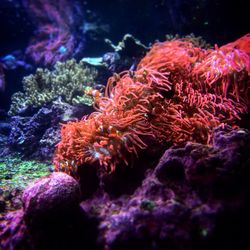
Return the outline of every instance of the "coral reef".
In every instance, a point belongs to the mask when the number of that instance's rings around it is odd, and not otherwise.
[[[216,126],[225,124],[236,126],[241,114],[247,113],[249,103],[248,98],[248,91],[250,84],[250,56],[246,50],[228,44],[220,48],[206,50],[197,47],[192,43],[180,40],[173,40],[160,43],[156,43],[138,65],[136,71],[126,71],[115,75],[108,80],[105,96],[100,98],[95,104],[98,111],[76,122],[71,122],[62,126],[61,135],[62,139],[57,148],[54,161],[57,170],[73,174],[77,173],[79,166],[93,164],[97,164],[101,172],[113,172],[118,164],[129,165],[129,159],[148,146],[148,140],[157,141],[159,145],[166,143],[181,143],[190,140],[194,142],[209,143],[212,131]],[[244,49],[250,41],[248,35],[238,40],[237,44],[245,44]]]
[[[249,223],[249,193],[250,189],[249,182],[250,173],[249,168],[250,132],[244,129],[233,129],[228,126],[221,126],[214,129],[211,140],[211,145],[190,142],[174,146],[165,151],[159,162],[154,169],[147,171],[145,179],[139,183],[131,195],[121,195],[114,199],[110,192],[94,192],[87,200],[81,201],[80,208],[76,205],[79,200],[79,186],[73,178],[61,173],[57,173],[41,179],[32,184],[24,191],[23,200],[23,209],[3,216],[0,221],[0,246],[4,249],[23,249],[31,249],[38,245],[42,249],[53,249],[57,245],[61,249],[93,249],[107,250],[130,249],[185,249],[189,250],[232,249],[243,249],[249,238],[245,228]],[[128,183],[116,183],[113,189],[118,188],[119,184],[128,186]]]
[[[52,0],[21,0],[27,11],[38,27],[36,33],[25,52],[32,61],[40,65],[50,66],[54,65],[57,61],[61,61],[73,56],[80,52],[83,47],[84,40],[80,31],[80,28],[83,21],[83,15],[79,4],[76,0],[74,4],[68,0],[50,1]]]
[[[97,74],[96,70],[92,69],[88,67],[82,62],[78,63],[73,59],[63,62],[57,62],[55,65],[54,70],[50,71],[48,69],[44,69],[38,68],[35,74],[24,77],[23,82],[23,86],[24,92],[19,92],[15,93],[12,97],[12,103],[9,112],[11,116],[24,113],[26,110],[34,108],[39,108],[49,103],[61,96],[63,100],[70,104],[75,103],[82,103],[87,104],[91,106],[93,101],[89,95],[84,95],[84,91],[86,87],[92,86],[95,78]]]

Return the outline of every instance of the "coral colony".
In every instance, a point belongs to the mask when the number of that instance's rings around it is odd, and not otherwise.
[[[50,0],[23,0],[23,3],[30,15],[38,27],[35,35],[31,41],[26,51],[27,56],[35,63],[41,65],[49,66],[53,65],[58,61],[64,60],[77,53],[82,48],[83,40],[81,36],[81,41],[78,40],[76,33],[77,28],[80,28],[79,23],[82,22],[82,14],[77,3],[71,4],[71,0],[60,0],[56,1]]]
[[[54,158],[54,163],[58,171],[64,171],[71,174],[76,174],[79,167],[84,167],[85,164],[97,164],[102,173],[108,173],[114,171],[119,164],[129,164],[130,159],[128,155],[138,155],[138,152],[148,147],[147,142],[149,138],[159,143],[170,142],[174,144],[190,141],[209,144],[213,129],[219,125],[230,125],[236,128],[241,114],[247,113],[249,103],[248,94],[250,83],[250,35],[248,34],[234,42],[221,47],[215,46],[215,49],[203,49],[186,40],[176,39],[164,42],[157,42],[139,63],[135,71],[124,71],[109,78],[104,96],[99,95],[95,102],[96,112],[84,117],[79,121],[63,125],[61,131],[61,142],[58,144]]]
[[[9,112],[10,116],[16,115],[20,113],[26,109],[33,107],[34,108],[41,107],[56,99],[59,95],[62,99],[62,100],[70,104],[76,104],[81,102],[86,104],[88,103],[92,106],[92,100],[86,94],[84,95],[86,89],[90,88],[97,74],[96,70],[88,68],[83,62],[78,63],[73,59],[63,62],[57,62],[54,67],[54,70],[50,71],[46,69],[38,68],[35,74],[24,77],[23,84],[24,92],[19,91],[15,93],[12,97],[12,103]]]

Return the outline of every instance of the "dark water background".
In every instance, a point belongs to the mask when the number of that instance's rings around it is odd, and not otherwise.
[[[104,25],[105,31],[101,32],[97,32],[91,36],[82,37],[86,40],[83,52],[83,56],[100,56],[108,50],[103,38],[108,38],[115,43],[121,40],[124,34],[128,33],[132,34],[146,44],[159,40],[164,40],[165,34],[173,34],[186,35],[193,32],[196,36],[202,36],[208,43],[221,45],[234,40],[249,32],[249,9],[247,4],[248,0],[229,1],[225,0],[130,0],[96,0],[82,1],[68,1],[72,4],[78,4],[82,10],[84,22],[93,23],[100,27]],[[23,6],[22,0],[0,0],[0,57],[4,56],[17,50],[24,51],[36,28],[30,17]],[[6,83],[7,81],[5,93],[0,93],[0,108],[8,110],[10,103],[10,98],[13,93],[21,89],[21,79],[27,72],[20,67],[15,70],[5,71]]]

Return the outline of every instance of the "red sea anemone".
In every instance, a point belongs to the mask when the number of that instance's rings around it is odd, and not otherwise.
[[[218,125],[225,124],[236,126],[241,114],[247,112],[248,104],[248,92],[250,84],[249,72],[249,44],[250,36],[247,35],[235,42],[218,48],[206,50],[200,48],[189,42],[177,40],[156,43],[139,64],[136,70],[123,72],[110,78],[108,82],[105,96],[98,99],[97,111],[77,122],[71,122],[62,126],[62,138],[56,149],[54,161],[57,170],[76,173],[78,168],[88,164],[98,163],[101,171],[108,172],[114,171],[117,165],[122,162],[129,164],[128,155],[137,155],[138,151],[147,148],[146,138],[150,137],[160,144],[167,142],[178,143],[190,140],[195,142],[208,143],[213,129]]]

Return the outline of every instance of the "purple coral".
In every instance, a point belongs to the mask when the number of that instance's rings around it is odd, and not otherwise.
[[[73,3],[68,0],[60,0],[56,1],[48,0],[23,0],[23,3],[28,12],[38,27],[35,35],[26,50],[28,57],[36,63],[42,65],[53,65],[55,62],[64,60],[68,58],[78,51],[82,45],[82,41],[79,41],[77,35],[77,28],[81,26],[77,25],[83,21],[82,13],[77,2]]]

